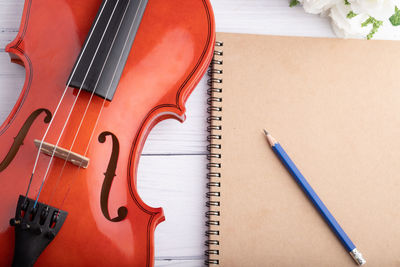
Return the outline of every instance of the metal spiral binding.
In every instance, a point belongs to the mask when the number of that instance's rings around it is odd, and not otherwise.
[[[217,254],[218,256],[220,251],[216,248],[219,244],[218,235],[219,237],[219,230],[214,229],[220,225],[218,218],[221,212],[217,209],[220,207],[220,192],[217,190],[221,187],[221,183],[217,180],[221,177],[221,173],[217,171],[220,169],[222,163],[218,161],[221,157],[221,153],[219,153],[221,146],[219,142],[222,138],[220,132],[222,128],[221,122],[223,117],[219,113],[222,112],[222,107],[217,104],[222,102],[220,95],[222,92],[222,85],[223,80],[220,75],[224,73],[220,67],[224,64],[222,59],[223,53],[222,49],[223,43],[221,42],[216,42],[215,46],[214,57],[211,63],[208,73],[209,77],[208,82],[209,87],[208,92],[209,97],[207,101],[208,105],[207,111],[211,115],[206,119],[209,124],[207,131],[209,132],[208,139],[209,144],[207,147],[208,153],[207,158],[210,162],[206,165],[209,170],[207,177],[210,181],[206,184],[210,191],[205,194],[208,199],[206,206],[210,208],[206,213],[206,226],[210,228],[205,233],[208,239],[205,243],[207,250],[205,250],[205,255],[207,258],[205,261],[205,265],[219,265],[219,260],[214,258]]]

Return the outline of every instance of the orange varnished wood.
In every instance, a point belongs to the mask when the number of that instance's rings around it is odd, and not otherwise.
[[[35,266],[153,266],[153,236],[156,225],[164,220],[163,209],[149,207],[141,199],[136,190],[136,175],[140,154],[147,136],[153,126],[163,119],[174,118],[183,121],[185,109],[184,104],[191,92],[206,70],[212,56],[214,39],[214,24],[212,10],[208,0],[150,0],[145,13],[113,101],[106,103],[96,128],[95,123],[103,102],[102,98],[94,97],[72,150],[77,153],[84,154],[93,129],[94,133],[87,155],[90,160],[88,169],[78,169],[75,165],[67,164],[61,178],[60,174],[64,161],[56,159],[52,166],[39,201],[62,209],[70,213],[59,234],[39,258]],[[26,0],[20,31],[17,37],[6,49],[12,56],[13,62],[22,62],[26,69],[26,81],[19,100],[0,130],[0,161],[6,156],[15,137],[29,115],[38,108],[46,108],[53,113],[63,92],[70,73],[101,2],[100,0]],[[37,151],[32,140],[42,138],[47,126],[43,121],[45,114],[42,114],[34,123],[14,160],[0,175],[0,266],[9,266],[12,260],[14,244],[14,229],[7,223],[14,215],[18,196],[25,193]],[[104,217],[100,205],[100,193],[113,145],[109,136],[103,144],[97,138],[104,131],[112,132],[118,139],[120,147],[117,169],[110,193],[108,207],[112,218],[117,216],[118,207],[125,206],[128,210],[127,218],[120,222],[111,222]],[[91,93],[81,92],[60,144],[64,148],[70,148]],[[63,102],[45,141],[55,144],[73,102],[77,98],[78,90],[69,88]],[[40,159],[29,197],[36,197],[49,157],[42,155]]]

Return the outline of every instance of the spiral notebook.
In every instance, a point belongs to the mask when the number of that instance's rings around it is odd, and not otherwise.
[[[354,262],[303,192],[276,157],[265,139],[262,129],[267,129],[281,144],[366,259],[368,266],[400,266],[400,60],[400,43],[396,41],[375,41],[250,35],[218,33],[214,59],[210,70],[209,127],[209,154],[207,232],[206,264],[226,266],[355,266]]]

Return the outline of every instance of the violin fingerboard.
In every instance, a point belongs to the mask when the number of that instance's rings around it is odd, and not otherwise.
[[[138,29],[144,13],[148,0],[104,0],[93,23],[85,42],[68,80],[67,84],[71,87],[86,90],[110,101],[112,100],[119,82]]]

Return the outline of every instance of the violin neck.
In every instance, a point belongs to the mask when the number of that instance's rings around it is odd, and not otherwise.
[[[129,54],[146,7],[148,0],[103,0],[92,26],[67,82],[70,87],[81,89],[92,92],[101,97],[111,101],[113,98]]]

